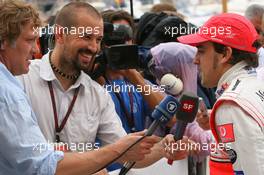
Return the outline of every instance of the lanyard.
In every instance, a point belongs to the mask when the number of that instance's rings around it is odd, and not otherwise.
[[[52,85],[52,82],[50,81],[48,81],[48,84],[51,98],[52,102],[53,111],[54,115],[55,126],[56,136],[56,142],[59,143],[60,141],[59,133],[62,131],[66,123],[73,108],[73,107],[78,95],[80,86],[77,88],[76,89],[74,93],[74,96],[69,107],[68,108],[67,112],[60,126],[58,124],[58,119],[56,106],[54,93]]]
[[[114,93],[118,100],[121,106],[124,111],[125,115],[126,118],[131,131],[132,132],[136,132],[136,130],[134,120],[134,101],[132,92],[129,89],[128,91],[130,106],[130,115],[128,110],[129,109],[127,109],[125,104],[121,97],[120,92],[116,92],[114,89]],[[107,78],[105,78],[107,83],[111,85],[112,85]],[[127,84],[125,81],[126,85],[127,87]]]

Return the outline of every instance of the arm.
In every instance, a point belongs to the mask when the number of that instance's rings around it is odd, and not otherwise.
[[[155,144],[155,145],[151,150],[151,154],[146,155],[144,159],[140,161],[137,162],[134,167],[137,168],[143,168],[149,166],[164,157],[168,159],[175,160],[180,160],[186,158],[186,157],[188,154],[188,150],[176,150],[172,151],[171,147],[175,141],[173,135],[169,134],[171,135],[168,135],[164,138],[163,139],[159,138],[160,142]],[[188,141],[187,137],[185,137],[181,140],[177,141],[177,143],[187,143]]]
[[[0,147],[1,160],[4,160],[9,163],[4,163],[5,165],[1,172],[5,170],[9,170],[7,174],[16,174],[27,175],[32,174],[47,175],[51,175],[55,173],[57,162],[63,158],[63,153],[58,151],[54,151],[52,146],[47,143],[38,126],[37,121],[26,99],[15,99],[15,102],[11,103],[0,103],[0,138],[1,142]]]
[[[56,175],[76,175],[76,174],[80,175],[84,175],[91,174],[97,171],[118,156],[127,148],[133,143],[137,140],[143,136],[144,132],[139,132],[137,133],[129,134],[121,139],[115,143],[104,147],[96,151],[92,151],[83,153],[82,154],[78,153],[65,153],[64,159],[60,161],[57,168]],[[150,153],[150,150],[153,146],[158,140],[153,137],[147,137],[135,146],[122,157],[118,160],[121,162],[130,161],[139,161],[145,158],[145,155]]]
[[[105,91],[102,91],[105,93],[103,97],[104,102],[104,106],[98,115],[100,119],[100,124],[97,133],[97,137],[102,141],[102,145],[105,145],[110,144],[127,135],[126,132],[122,126],[122,123],[119,117],[116,112],[114,104],[111,97],[109,93]]]
[[[106,168],[102,170],[92,175],[109,175],[109,174]]]
[[[141,168],[146,167],[154,163],[159,160],[163,157],[165,156],[164,147],[162,143],[163,142],[158,142],[160,143],[155,144],[153,148],[151,150],[151,154],[146,155],[144,160],[140,161],[135,164],[135,168]]]
[[[144,99],[152,110],[154,109],[156,105],[158,105],[160,101],[164,98],[164,96],[161,92],[160,93],[156,87],[156,89],[151,87],[151,85],[145,83],[145,81],[141,74],[134,69],[130,69],[126,70],[120,71],[130,82],[136,86],[138,86],[142,87],[142,94]]]
[[[97,171],[116,157],[133,143],[144,135],[144,132],[134,133],[124,137],[115,143],[106,147],[100,149],[96,151],[92,151],[81,154],[82,153],[65,153],[63,159],[63,153],[59,151],[54,151],[53,146],[47,143],[38,126],[37,121],[30,107],[24,99],[20,100],[18,99],[15,104],[9,103],[7,107],[6,104],[0,102],[0,111],[1,115],[0,120],[0,138],[2,142],[0,146],[0,152],[2,156],[1,160],[5,160],[9,162],[4,168],[9,170],[10,174],[19,174],[26,175],[30,174],[49,175],[55,174],[74,175],[91,174]],[[125,154],[120,160],[137,161],[144,159],[145,155],[150,153],[150,150],[158,140],[153,137],[147,137]]]
[[[100,169],[104,165],[111,161],[113,158],[118,156],[119,154],[118,145],[114,146],[115,145],[110,145],[99,149],[101,150],[97,151],[91,151],[83,153],[65,153],[64,158],[64,159],[59,162],[57,166],[56,175],[76,175],[74,174],[82,175],[86,175],[94,173]]]
[[[231,149],[234,151],[229,151],[230,155],[234,155],[232,160],[234,161],[233,167],[234,171],[242,171],[246,174],[264,174],[264,139],[263,132],[256,122],[249,115],[243,111],[237,106],[233,104],[225,102],[224,104],[220,106],[216,113],[216,122],[217,130],[218,134],[222,141],[225,145],[227,149]]]
[[[141,93],[145,101],[148,105],[151,110],[152,110],[164,99],[165,95],[165,93],[161,92],[160,89],[156,88],[152,88],[152,86],[151,85],[146,83],[145,80],[139,72],[134,69],[127,69],[129,70],[120,71],[130,82],[136,86],[142,87],[142,93]],[[176,117],[172,117],[170,121],[168,122],[166,126],[171,127],[176,123]]]

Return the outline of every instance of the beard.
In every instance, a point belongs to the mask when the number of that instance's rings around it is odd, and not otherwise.
[[[75,67],[75,69],[79,71],[90,72],[92,71],[94,64],[96,53],[92,53],[90,50],[86,49],[79,49],[73,59],[71,59],[74,67]],[[82,59],[80,57],[83,55],[89,56],[91,57],[89,61],[82,61]]]

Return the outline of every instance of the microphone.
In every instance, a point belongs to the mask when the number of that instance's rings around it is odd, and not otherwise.
[[[168,95],[159,103],[161,104],[157,105],[151,115],[152,118],[154,118],[154,120],[153,122],[148,129],[145,135],[147,136],[151,136],[160,124],[165,124],[169,122],[171,118],[175,115],[180,104],[176,98],[170,95]]]
[[[181,96],[180,101],[181,105],[179,109],[176,114],[177,121],[175,125],[176,125],[176,130],[174,136],[174,140],[177,141],[182,139],[186,128],[187,124],[193,122],[195,118],[198,111],[199,103],[199,98],[191,93],[186,93],[186,92]],[[168,160],[168,164],[172,165],[173,164],[173,160]]]
[[[165,88],[166,92],[172,95],[177,95],[181,93],[183,89],[183,83],[180,79],[176,77],[172,74],[168,73],[169,74],[165,74],[161,79],[160,84],[164,86],[165,86]]]
[[[157,105],[151,115],[151,117],[155,119],[148,129],[146,133],[145,132],[145,136],[151,136],[160,124],[165,124],[170,121],[170,120],[176,113],[180,104],[176,98],[170,95],[168,95],[159,103],[161,104]],[[135,162],[126,162],[122,168],[119,174],[120,175],[125,175],[135,164]]]

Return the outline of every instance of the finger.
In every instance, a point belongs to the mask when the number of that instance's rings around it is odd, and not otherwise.
[[[149,136],[145,138],[141,141],[143,142],[151,144],[154,144],[160,142],[161,138],[156,136]]]
[[[143,143],[139,145],[141,146],[139,147],[142,147],[144,149],[151,149],[154,145],[155,144]]]
[[[189,138],[186,136],[182,136],[184,137],[180,140],[176,142],[179,142],[187,144],[189,143]]]
[[[149,149],[143,149],[142,151],[141,149],[141,154],[145,155],[146,154],[150,154],[151,152],[151,150]]]
[[[175,142],[174,137],[172,134],[170,134],[166,136],[165,139],[166,143],[174,143]]]
[[[130,135],[137,136],[144,136],[147,130],[143,130],[143,131],[131,133]]]
[[[180,152],[178,152],[173,154],[167,153],[165,154],[166,158],[173,160],[178,160],[186,158],[188,156],[188,152],[184,151]]]

